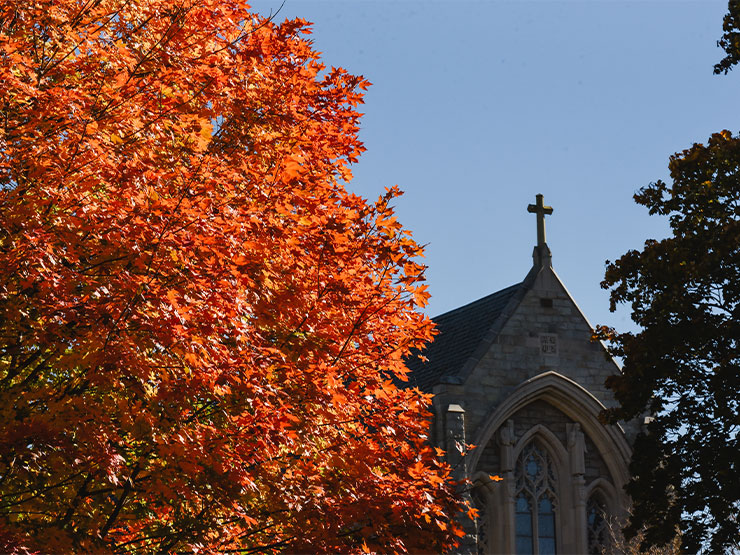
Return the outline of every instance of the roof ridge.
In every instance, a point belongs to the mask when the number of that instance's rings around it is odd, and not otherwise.
[[[429,391],[436,384],[459,375],[471,357],[474,357],[479,350],[480,343],[489,337],[497,323],[514,299],[522,296],[518,293],[526,287],[526,282],[520,282],[485,296],[453,310],[432,318],[436,325],[439,333],[420,351],[415,351],[405,360],[410,373],[410,382],[425,391]],[[418,354],[423,355],[424,359],[419,359]]]
[[[466,304],[431,318],[434,322],[439,318],[450,316],[458,312],[467,310],[472,306],[490,299],[491,298],[500,295],[509,290],[522,286],[524,282],[522,281],[489,294],[485,296],[472,301]]]

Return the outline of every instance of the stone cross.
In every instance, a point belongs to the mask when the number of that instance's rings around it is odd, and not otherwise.
[[[553,213],[553,208],[549,206],[545,206],[543,202],[543,194],[536,194],[536,204],[529,204],[527,209],[529,213],[535,213],[537,216],[537,247],[541,247],[546,244],[545,227],[545,215],[549,215]]]

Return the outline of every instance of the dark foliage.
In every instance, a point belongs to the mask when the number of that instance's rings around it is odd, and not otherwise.
[[[671,185],[660,181],[640,190],[634,198],[654,215],[668,216],[673,235],[661,241],[647,240],[642,251],[630,251],[608,267],[602,287],[610,289],[612,310],[621,302],[631,305],[633,319],[641,328],[640,333],[609,333],[613,354],[624,358],[623,374],[607,381],[622,406],[607,415],[613,421],[652,414],[654,418],[636,441],[631,468],[633,477],[627,489],[634,502],[634,514],[627,534],[634,534],[645,527],[645,544],[662,545],[673,539],[677,525],[683,533],[683,547],[690,552],[708,548],[713,552],[725,552],[740,536],[738,513],[740,505],[740,307],[740,138],[726,131],[711,136],[706,145],[698,144],[670,158]]]
[[[714,66],[714,74],[728,73],[730,69],[740,61],[740,0],[729,0],[728,12],[725,16],[723,22],[723,34],[721,38],[717,44],[726,51],[726,57]]]

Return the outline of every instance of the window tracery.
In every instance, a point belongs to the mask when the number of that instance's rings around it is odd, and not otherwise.
[[[535,554],[548,555],[556,553],[556,545],[555,524],[558,500],[557,493],[557,481],[553,462],[546,451],[533,441],[524,448],[518,458],[515,470],[515,545],[517,554]]]
[[[607,521],[606,517],[607,513],[606,506],[603,496],[599,491],[595,491],[589,498],[586,506],[588,555],[599,555],[603,552],[603,548],[607,547],[609,539]]]

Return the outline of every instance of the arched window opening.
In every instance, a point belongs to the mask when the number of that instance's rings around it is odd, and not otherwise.
[[[556,554],[556,542],[557,482],[553,463],[546,450],[535,442],[531,442],[522,451],[517,461],[515,473],[516,484],[515,533],[516,553],[520,555],[528,554],[551,555]]]
[[[555,539],[555,519],[554,506],[550,499],[546,497],[540,500],[538,514],[538,528],[539,550],[539,554],[556,554]]]
[[[516,500],[516,554],[528,554],[533,553],[533,549],[532,506],[528,495],[522,492]]]
[[[587,527],[588,555],[600,555],[608,544],[609,540],[606,505],[603,496],[599,491],[595,491],[589,498],[586,505]]]

